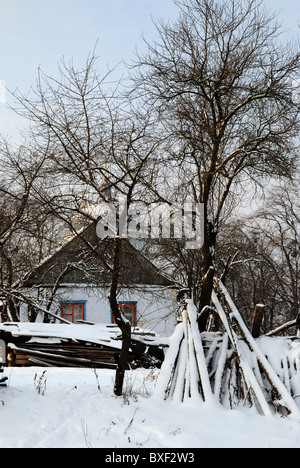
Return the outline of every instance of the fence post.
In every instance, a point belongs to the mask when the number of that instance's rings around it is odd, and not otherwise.
[[[252,329],[252,334],[253,338],[259,338],[259,337],[261,333],[261,326],[264,313],[264,308],[266,307],[262,304],[257,304],[255,309],[253,322]]]

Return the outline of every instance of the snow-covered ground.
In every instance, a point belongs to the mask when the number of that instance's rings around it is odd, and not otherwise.
[[[5,370],[5,375],[9,376],[8,387],[0,387],[0,448],[86,448],[192,448],[233,447],[300,448],[300,423],[278,416],[267,417],[258,415],[254,410],[244,409],[232,411],[213,404],[192,403],[176,406],[170,402],[160,402],[151,396],[158,371],[141,370],[129,371],[126,377],[127,396],[117,399],[113,393],[114,371],[104,370],[57,368],[48,368],[45,373],[43,368],[10,368]]]

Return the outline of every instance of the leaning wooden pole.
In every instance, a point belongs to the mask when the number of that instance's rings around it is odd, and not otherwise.
[[[201,402],[216,402],[211,386],[200,332],[197,323],[197,310],[192,301],[187,301],[187,306],[182,316],[182,321],[177,327],[170,341],[170,346],[163,364],[154,395],[155,398],[166,400],[172,400],[179,403],[192,399]]]
[[[214,290],[212,294],[212,299],[215,306],[219,314],[236,354],[236,357],[238,360],[242,375],[244,381],[246,386],[247,392],[252,391],[256,398],[264,415],[269,417],[272,413],[261,388],[259,386],[253,371],[244,356],[240,346],[238,338],[231,325],[231,321],[230,319],[224,310]]]
[[[191,400],[199,404],[218,403],[233,409],[242,405],[253,406],[263,415],[271,417],[277,411],[295,420],[300,421],[300,412],[294,400],[299,397],[300,390],[299,377],[300,366],[299,357],[299,350],[295,341],[295,351],[283,355],[278,365],[273,361],[271,356],[266,357],[258,340],[253,337],[251,332],[246,325],[223,284],[219,281],[215,283],[215,288],[212,294],[212,301],[225,329],[223,334],[211,332],[200,332],[197,323],[198,316],[196,307],[191,300],[186,301],[186,308],[182,316],[182,322],[177,326],[173,335],[170,339],[170,345],[158,379],[153,398],[181,404]]]
[[[294,400],[280,379],[259,347],[256,341],[251,334],[244,322],[232,299],[224,285],[219,281],[218,285],[217,285],[220,292],[223,296],[230,310],[230,323],[234,322],[240,330],[243,339],[255,357],[266,378],[269,382],[276,397],[276,404],[286,409],[290,417],[299,420],[300,416],[300,412]],[[251,380],[251,386],[255,382]]]

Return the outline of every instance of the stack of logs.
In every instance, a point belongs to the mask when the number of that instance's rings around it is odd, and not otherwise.
[[[6,386],[7,377],[1,375],[2,373],[3,375],[4,370],[2,366],[2,365],[6,363],[6,348],[5,344],[3,340],[0,340],[0,382],[0,386]]]
[[[4,370],[1,365],[0,367],[0,386],[6,386],[6,382],[8,379],[8,377],[4,376],[5,377],[1,377],[1,374],[3,374]]]
[[[66,343],[54,344],[27,343],[17,346],[10,344],[8,351],[8,364],[10,367],[21,366],[25,367],[33,365],[47,367],[87,367],[88,365],[97,368],[115,368],[117,361],[117,350],[95,345],[89,345],[72,342],[64,342]]]
[[[44,339],[42,343],[23,336],[16,337],[11,335],[6,337],[7,349],[7,363],[9,367],[20,366],[25,367],[30,366],[53,367],[88,367],[114,369],[117,367],[120,351],[120,341],[116,341],[116,346],[108,344],[107,345],[86,341],[68,339],[64,338],[55,343]],[[133,369],[139,367],[143,367],[147,368],[154,367],[160,368],[164,358],[164,354],[161,348],[150,342],[149,343],[141,341],[141,337],[132,336],[132,340],[131,351],[129,355],[129,367]]]

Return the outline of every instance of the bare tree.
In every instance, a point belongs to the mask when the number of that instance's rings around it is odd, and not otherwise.
[[[0,193],[1,197],[0,208],[0,293],[3,304],[2,315],[13,321],[19,321],[19,302],[14,297],[12,292],[24,274],[32,268],[37,257],[37,243],[40,243],[40,249],[44,250],[42,244],[45,239],[31,231],[36,230],[37,225],[41,226],[45,220],[42,208],[36,203],[33,195],[35,185],[38,183],[45,160],[45,155],[35,154],[23,147],[13,149],[6,141],[2,141],[0,148]]]
[[[299,199],[299,191],[296,181],[273,186],[268,191],[261,207],[252,214],[238,219],[234,219],[220,231],[218,239],[218,253],[219,261],[223,262],[223,278],[244,318],[251,328],[254,310],[257,304],[264,304],[264,320],[261,329],[266,333],[270,333],[273,329],[280,327],[279,331],[298,326],[299,318],[299,280],[300,276],[299,225],[300,214]],[[289,327],[280,328],[288,321]],[[222,270],[221,264],[218,271]]]
[[[68,64],[61,60],[58,79],[48,76],[40,70],[36,88],[31,95],[25,96],[18,92],[14,93],[21,106],[17,111],[31,121],[32,125],[30,145],[42,151],[49,147],[46,171],[46,182],[37,195],[53,214],[68,225],[74,234],[78,234],[78,227],[74,221],[76,213],[89,222],[97,220],[97,214],[87,208],[102,202],[117,202],[117,195],[122,196],[128,208],[135,201],[146,200],[155,170],[155,157],[159,143],[153,136],[149,119],[144,113],[142,120],[140,115],[134,111],[129,101],[124,102],[119,96],[116,83],[114,88],[105,82],[107,77],[100,78],[96,68],[96,57],[91,55],[82,69],[76,69],[72,61]],[[128,355],[130,343],[131,325],[122,314],[117,300],[120,287],[120,262],[122,251],[122,242],[116,229],[114,243],[115,248],[111,265],[106,265],[111,276],[111,285],[109,298],[112,312],[122,332],[123,342],[116,375],[115,390],[116,395],[120,395],[122,391],[124,375],[128,365]],[[93,252],[97,253],[93,246],[89,245]]]
[[[283,311],[282,304],[279,300],[278,291],[279,286],[273,269],[269,261],[273,255],[273,249],[268,240],[263,234],[259,227],[260,224],[256,217],[251,220],[246,218],[237,219],[232,219],[230,225],[225,226],[220,232],[218,241],[219,271],[222,271],[221,279],[227,286],[237,306],[249,328],[252,326],[255,308],[257,304],[264,304],[264,319],[262,327],[262,331],[266,333],[271,330],[276,321],[283,320]]]
[[[300,216],[299,192],[298,187],[290,183],[285,185],[274,187],[262,209],[258,212],[256,224],[259,224],[256,229],[267,241],[272,254],[264,258],[273,272],[275,283],[271,286],[274,288],[277,284],[277,300],[286,321],[296,320],[297,329],[300,330],[300,299],[299,295],[300,281],[300,233],[299,228]]]
[[[296,138],[299,133],[299,106],[292,100],[292,80],[299,75],[300,56],[298,44],[280,44],[281,29],[273,14],[269,14],[257,0],[181,0],[177,0],[181,15],[174,23],[161,21],[157,26],[159,38],[154,44],[148,43],[148,52],[136,59],[134,79],[134,90],[138,103],[148,104],[156,109],[155,119],[161,132],[167,135],[172,148],[162,156],[164,164],[168,163],[173,169],[176,163],[180,186],[197,201],[204,204],[205,235],[202,250],[203,271],[201,292],[199,300],[199,312],[210,303],[215,269],[215,250],[220,222],[223,211],[237,181],[242,182],[246,191],[250,183],[256,183],[260,177],[289,177],[295,169],[296,151]],[[200,330],[205,329],[208,316],[206,312],[199,317]]]

